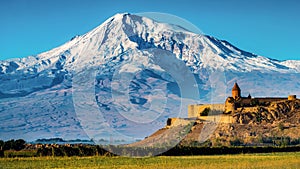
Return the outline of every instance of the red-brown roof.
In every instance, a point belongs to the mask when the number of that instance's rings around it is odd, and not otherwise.
[[[232,89],[233,90],[240,90],[240,89],[237,83],[235,83]]]

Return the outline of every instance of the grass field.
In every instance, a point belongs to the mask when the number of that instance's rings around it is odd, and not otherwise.
[[[147,158],[137,158],[115,157],[103,157],[99,156],[89,157],[39,157],[17,158],[0,158],[0,168],[18,168],[22,169],[29,168],[36,168],[40,169],[45,168],[78,168],[82,169],[105,168],[118,168],[126,169],[124,168],[132,169],[137,168],[156,169],[163,168],[167,169],[171,168],[172,169],[183,168],[188,169],[199,168],[203,169],[208,168],[257,168],[276,168],[280,169],[285,168],[300,168],[300,151],[295,153],[279,153],[257,154],[224,155],[208,156],[179,156],[181,157],[173,156],[171,157],[163,156]]]

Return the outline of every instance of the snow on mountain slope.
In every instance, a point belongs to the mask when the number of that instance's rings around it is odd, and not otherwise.
[[[295,71],[300,72],[300,61],[298,60],[289,60],[281,62],[282,64],[283,65],[292,69],[297,70]]]
[[[147,18],[129,14],[117,14],[107,20],[102,24],[91,31],[81,36],[76,36],[64,45],[38,55],[24,58],[0,61],[0,120],[4,123],[0,123],[0,138],[6,139],[21,137],[31,140],[43,137],[61,137],[66,139],[114,137],[132,140],[145,137],[164,125],[166,119],[171,116],[186,116],[186,105],[195,102],[219,102],[224,100],[234,80],[241,81],[241,85],[254,95],[286,95],[290,92],[299,92],[298,74],[300,70],[300,61],[279,61],[240,50],[226,41],[219,40],[214,37],[192,33],[180,26],[162,23]],[[282,90],[288,83],[291,91]],[[250,90],[256,85],[260,90]],[[275,84],[277,91],[271,88]]]
[[[34,70],[38,71],[46,68],[50,65],[57,62],[62,55],[66,56],[65,62],[66,66],[74,64],[76,60],[76,55],[81,49],[82,44],[89,43],[92,41],[96,44],[88,44],[100,49],[104,44],[112,45],[111,50],[107,50],[111,55],[115,55],[124,51],[135,48],[142,49],[155,47],[171,51],[179,58],[192,65],[199,66],[192,63],[200,62],[200,66],[208,67],[209,66],[220,69],[244,71],[248,72],[253,70],[272,71],[295,71],[295,64],[300,65],[290,60],[288,65],[287,63],[255,55],[241,50],[235,47],[228,42],[219,40],[210,36],[198,35],[190,32],[178,26],[156,22],[148,18],[127,14],[117,14],[106,21],[98,27],[82,36],[77,36],[65,44],[48,52],[40,54],[35,57],[31,57],[4,61],[1,61],[1,73],[7,73],[20,70],[32,68]],[[240,69],[240,64],[246,65],[248,69]],[[229,66],[225,68],[221,66]]]

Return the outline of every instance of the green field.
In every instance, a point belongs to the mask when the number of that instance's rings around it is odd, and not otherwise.
[[[108,157],[95,156],[91,157],[38,157],[16,158],[0,158],[0,168],[21,168],[19,169],[28,168],[36,168],[40,169],[49,168],[78,168],[82,169],[103,168],[126,168],[130,169],[139,168],[153,169],[164,168],[168,169],[185,168],[185,169],[192,168],[230,168],[276,168],[280,169],[285,168],[300,168],[300,151],[295,153],[278,153],[256,154],[225,155],[205,156],[179,156],[181,157],[174,156],[170,157],[164,156],[145,158]]]

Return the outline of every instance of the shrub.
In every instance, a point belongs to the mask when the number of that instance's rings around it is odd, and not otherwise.
[[[10,140],[9,140],[4,143],[3,150],[8,150],[13,149],[14,145],[14,141],[15,143],[14,139]]]
[[[292,145],[296,145],[300,144],[300,137],[297,139],[295,139],[291,140],[290,144]]]
[[[200,114],[200,116],[208,116],[209,112],[210,112],[210,108],[205,108]]]
[[[14,144],[13,149],[18,151],[24,149],[25,147],[25,143],[26,143],[23,139],[19,139],[15,141]]]
[[[255,99],[251,99],[250,104],[252,106],[258,106],[259,104],[259,100]]]
[[[26,142],[22,139],[15,140],[14,139],[10,140],[9,140],[3,143],[3,142],[1,139],[2,143],[0,141],[0,148],[1,146],[3,150],[17,150],[17,151],[21,150],[25,148],[25,144]]]
[[[239,146],[243,145],[243,143],[240,139],[236,138],[230,141],[230,143],[231,146]]]
[[[0,140],[0,150],[3,150],[4,146],[4,141],[2,140]]]
[[[282,131],[284,130],[284,126],[282,122],[281,121],[278,125],[279,130]]]
[[[47,148],[43,147],[44,148],[39,148],[37,151],[37,156],[52,156],[52,149],[51,148]]]

